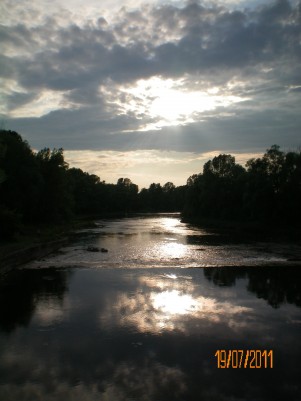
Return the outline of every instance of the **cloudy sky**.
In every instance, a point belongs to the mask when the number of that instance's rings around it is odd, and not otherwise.
[[[205,161],[220,153],[232,153],[241,164],[254,155],[262,154],[272,144],[278,144],[285,150],[296,150],[301,144],[301,1],[271,0],[186,1],[178,0],[85,0],[1,0],[0,53],[1,96],[0,111],[1,126],[19,132],[34,149],[63,147],[69,164],[100,176],[102,180],[115,183],[119,177],[128,177],[141,188],[153,182],[183,184],[191,174],[200,172]]]

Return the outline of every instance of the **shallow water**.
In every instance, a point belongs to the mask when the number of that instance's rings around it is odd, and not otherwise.
[[[97,220],[95,228],[78,231],[71,245],[62,249],[59,253],[51,257],[29,264],[29,267],[54,267],[58,266],[65,267],[109,267],[120,268],[153,267],[195,267],[218,266],[242,266],[295,264],[290,259],[301,259],[301,247],[296,245],[281,243],[276,244],[255,240],[249,237],[242,238],[238,235],[223,232],[213,231],[197,228],[181,222],[180,215],[168,215],[138,216],[129,218],[109,220]],[[87,247],[107,248],[108,253],[96,252],[88,252]]]
[[[0,280],[0,400],[11,401],[23,400],[64,401],[230,401],[267,401],[300,400],[301,320],[301,271],[299,266],[249,266],[189,268],[199,247],[211,249],[236,249],[241,245],[230,241],[226,244],[215,238],[211,242],[209,233],[196,230],[180,223],[178,218],[162,217],[138,223],[131,220],[102,221],[96,229],[78,233],[75,245],[54,256],[6,274]],[[238,368],[234,359],[229,359],[228,368],[218,368],[216,350],[227,350],[226,367],[230,350],[242,350],[244,360]],[[152,251],[150,243],[162,250],[167,248],[176,259],[164,267],[160,267],[170,256]],[[110,251],[106,254],[85,251],[88,246],[105,247]],[[259,357],[252,366],[247,356],[248,350],[258,350]],[[272,368],[270,357],[265,364],[264,350],[273,354]],[[176,260],[184,259],[181,269],[177,268]],[[142,267],[128,269],[122,268],[122,253],[126,267]],[[177,244],[172,253],[169,246],[173,243]],[[145,262],[135,265],[134,258]],[[74,257],[72,249],[79,249]],[[258,245],[249,243],[253,250]]]

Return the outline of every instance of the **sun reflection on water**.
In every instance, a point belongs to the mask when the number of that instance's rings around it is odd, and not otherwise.
[[[182,235],[187,233],[187,227],[181,223],[181,222],[180,218],[170,217],[166,217],[161,219],[160,224],[161,228],[163,228],[163,230],[168,232],[171,234],[177,234]]]
[[[198,286],[192,280],[192,276],[185,274],[180,275],[169,272],[164,274],[154,275],[150,275],[146,274],[139,278],[139,290],[130,296],[124,294],[119,296],[113,308],[117,313],[119,324],[134,326],[136,331],[143,332],[161,333],[163,331],[177,330],[184,332],[192,328],[191,324],[192,320],[198,331],[200,326],[207,330],[214,324],[221,322],[225,322],[234,329],[238,323],[242,325],[242,315],[246,312],[251,312],[250,308],[244,306],[236,305],[231,299],[220,301],[208,293],[200,294]]]
[[[159,246],[158,253],[162,256],[173,258],[183,258],[185,255],[187,251],[187,247],[183,244],[172,242],[165,242]]]
[[[168,218],[162,218],[162,225],[165,227],[163,228],[170,229],[171,231],[180,223],[180,219],[172,218],[166,217]]]
[[[200,306],[197,300],[190,295],[186,294],[182,294],[177,290],[173,290],[171,291],[164,291],[159,293],[155,293],[151,295],[152,303],[155,309],[160,310],[164,313],[173,315],[178,313],[179,315],[193,312],[197,308]]]

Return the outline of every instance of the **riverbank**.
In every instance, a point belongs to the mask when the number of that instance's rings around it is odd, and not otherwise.
[[[72,234],[75,230],[87,227],[93,227],[94,223],[92,219],[84,218],[79,218],[68,223],[52,225],[51,224],[43,225],[34,225],[23,227],[22,231],[11,241],[0,242],[0,274],[4,274],[11,269],[35,259],[41,258],[50,254],[56,251],[60,248],[68,243]]]
[[[288,241],[301,244],[301,229],[292,225],[282,225],[275,222],[268,222],[264,223],[232,220],[225,220],[209,218],[194,218],[181,215],[181,221],[195,227],[206,229],[219,232],[221,234],[226,233],[228,237],[237,237],[238,240],[247,239],[270,241],[276,242],[279,241]]]

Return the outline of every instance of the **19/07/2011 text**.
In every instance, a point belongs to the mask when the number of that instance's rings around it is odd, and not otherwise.
[[[262,368],[273,368],[273,350],[217,350],[214,357],[217,357],[217,368],[251,368],[255,369]]]

